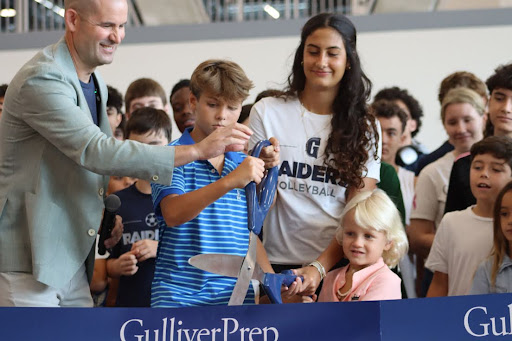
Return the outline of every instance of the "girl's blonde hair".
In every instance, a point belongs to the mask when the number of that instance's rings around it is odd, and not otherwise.
[[[494,207],[493,223],[494,237],[494,243],[493,248],[491,252],[491,257],[493,260],[491,272],[491,290],[494,291],[495,289],[497,275],[504,258],[504,256],[510,254],[510,249],[508,240],[504,236],[501,226],[501,207],[503,198],[506,193],[512,190],[512,180],[501,190],[496,199]]]
[[[446,117],[446,109],[449,105],[454,104],[466,103],[472,106],[480,116],[484,116],[485,112],[485,102],[483,98],[476,92],[471,89],[463,87],[456,87],[458,88],[451,89],[445,96],[442,102],[441,115],[442,122],[444,125]]]
[[[398,210],[395,205],[385,192],[379,189],[371,191],[362,191],[349,201],[343,212],[340,225],[336,231],[336,239],[341,245],[343,237],[343,218],[349,211],[353,209],[355,222],[362,228],[376,230],[374,231],[384,232],[388,241],[392,242],[391,248],[387,251],[384,251],[382,256],[385,263],[390,267],[396,266],[402,257],[407,253],[408,247],[408,242],[404,227]]]

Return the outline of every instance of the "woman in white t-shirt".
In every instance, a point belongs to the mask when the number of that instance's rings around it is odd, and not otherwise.
[[[304,277],[303,287],[309,292],[314,291],[327,271],[343,257],[341,247],[333,238],[346,202],[360,189],[373,190],[379,180],[380,166],[380,141],[378,137],[379,128],[377,120],[367,112],[367,103],[371,89],[371,83],[362,70],[356,48],[356,30],[350,20],[343,15],[324,13],[311,18],[303,27],[300,44],[296,51],[292,70],[288,80],[288,88],[282,97],[267,97],[256,103],[252,108],[249,127],[255,132],[250,141],[250,149],[257,141],[273,136],[279,140],[281,161],[276,204],[267,217],[263,231],[264,244],[272,264],[277,271],[311,264],[298,270]]]
[[[461,87],[453,89],[448,92],[442,102],[441,117],[445,130],[449,137],[449,142],[454,146],[454,150],[423,169],[417,178],[416,191],[408,234],[409,235],[411,251],[417,254],[417,262],[421,265],[428,255],[434,239],[436,229],[443,217],[451,169],[457,157],[469,151],[472,145],[483,138],[483,130],[485,126],[485,106],[483,98],[471,89]],[[422,297],[428,288],[430,279],[426,277],[422,290]],[[418,273],[418,278],[422,277]]]

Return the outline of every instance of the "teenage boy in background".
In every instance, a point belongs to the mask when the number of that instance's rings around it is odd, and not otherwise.
[[[406,90],[395,86],[396,87],[385,88],[379,91],[374,97],[374,101],[385,100],[390,101],[397,105],[406,114],[407,122],[404,132],[401,146],[414,146],[419,154],[418,159],[413,163],[405,167],[409,170],[414,171],[421,157],[428,152],[425,146],[415,139],[414,138],[419,132],[422,124],[423,110],[418,101]]]
[[[190,104],[190,79],[183,79],[176,83],[173,87],[171,91],[169,99],[172,107],[174,120],[177,126],[182,134],[185,130],[185,129],[189,127],[193,127],[195,123],[195,114],[192,112]]]
[[[134,81],[129,85],[125,95],[125,106],[127,119],[129,119],[133,111],[139,108],[146,107],[150,107],[163,110],[167,113],[169,113],[169,105],[168,105],[165,92],[162,86],[154,80],[149,78],[141,78]]]

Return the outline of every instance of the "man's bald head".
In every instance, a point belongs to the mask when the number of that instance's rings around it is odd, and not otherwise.
[[[98,0],[64,0],[65,10],[73,9],[74,10],[83,15],[83,14],[87,14],[95,10],[99,5]]]

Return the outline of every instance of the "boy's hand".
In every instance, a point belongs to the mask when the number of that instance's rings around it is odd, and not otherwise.
[[[217,156],[223,154],[228,151],[244,151],[244,146],[249,139],[252,132],[249,128],[244,125],[237,123],[221,128],[217,129],[201,141],[194,145],[199,160],[206,160]]]
[[[158,245],[158,241],[148,239],[144,239],[133,243],[131,251],[136,258],[138,262],[142,262],[150,258],[156,258],[156,256]]]
[[[264,175],[265,167],[263,160],[249,156],[238,166],[238,167],[225,177],[231,181],[232,181],[231,186],[233,188],[242,188],[252,181],[253,181],[257,184],[259,184]]]
[[[269,169],[275,166],[278,166],[280,162],[280,146],[279,141],[274,137],[272,137],[268,140],[270,141],[272,145],[266,147],[261,150],[259,158],[263,160],[265,163],[265,168]]]
[[[118,269],[120,275],[129,276],[134,275],[138,270],[137,263],[137,259],[135,255],[134,255],[132,251],[122,254],[116,261],[116,265]]]

